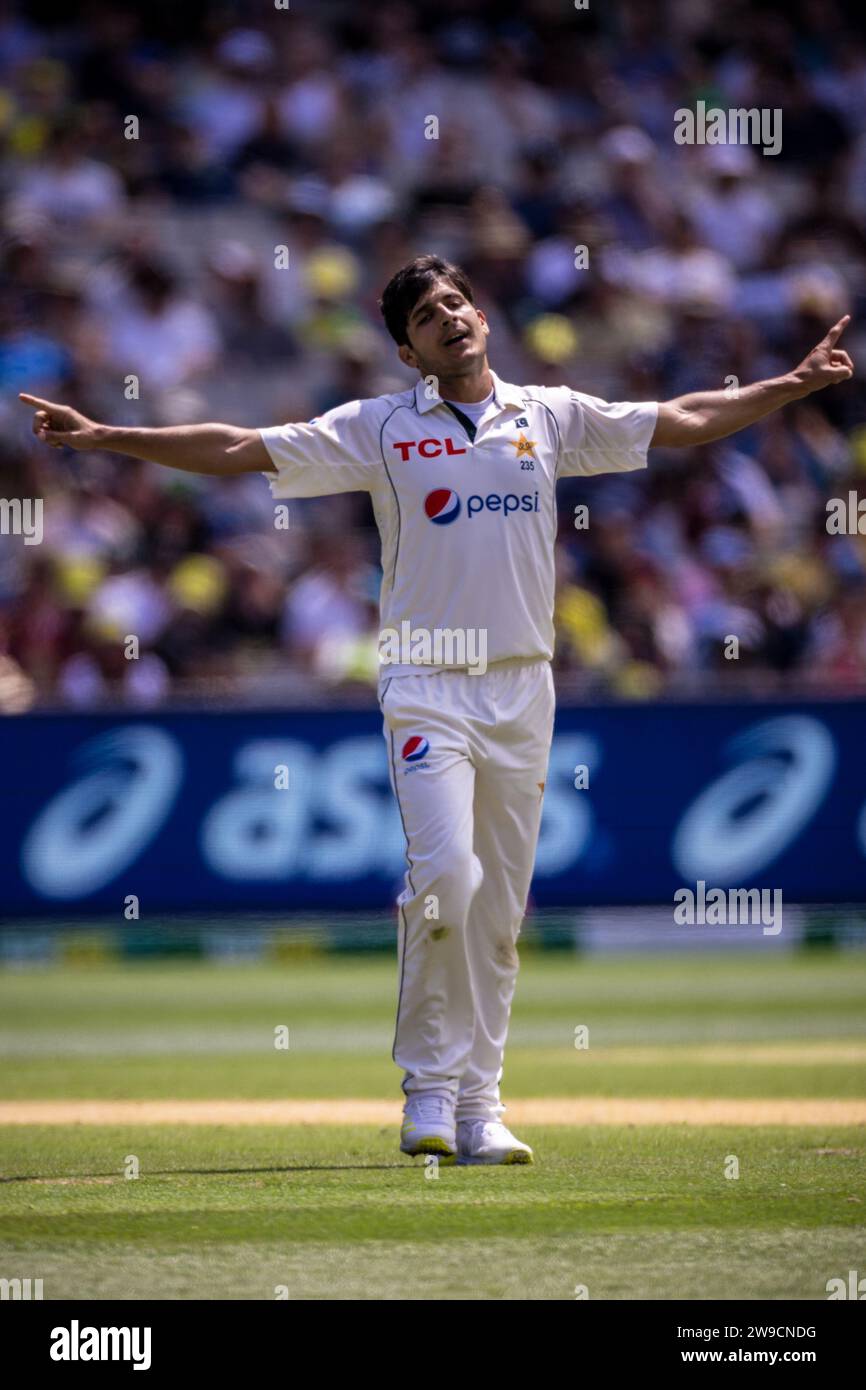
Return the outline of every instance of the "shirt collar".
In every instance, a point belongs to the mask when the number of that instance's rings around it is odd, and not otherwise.
[[[523,396],[518,386],[502,381],[496,374],[491,371],[491,376],[494,388],[494,403],[500,410],[509,407],[524,408]],[[420,414],[424,414],[443,402],[437,393],[431,396],[427,394],[426,384],[423,378],[416,383],[414,390],[416,411]]]

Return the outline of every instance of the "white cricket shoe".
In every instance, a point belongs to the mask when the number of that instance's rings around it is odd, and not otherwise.
[[[458,1164],[532,1164],[533,1153],[530,1147],[516,1138],[501,1121],[476,1119],[457,1122]]]
[[[404,1108],[404,1117],[401,1130],[400,1150],[410,1155],[432,1154],[444,1159],[455,1159],[457,1147],[454,1108],[455,1102],[444,1096],[431,1092],[422,1092],[410,1097]]]

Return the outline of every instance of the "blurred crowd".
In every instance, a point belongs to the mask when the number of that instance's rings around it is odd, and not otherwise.
[[[2,283],[0,290],[0,497],[44,497],[43,543],[0,535],[0,710],[217,700],[281,702],[371,691],[376,673],[378,540],[368,498],[358,494],[291,502],[289,529],[278,529],[264,479],[203,479],[112,456],[61,453],[35,444],[18,390],[66,402],[108,422],[149,425],[216,419],[249,426],[308,419],[339,403],[411,384],[382,325],[376,301],[391,273],[416,254],[432,250],[464,265],[491,323],[491,365],[507,381],[568,385],[608,399],[658,399],[772,376],[792,368],[844,311],[855,316],[843,343],[858,364],[854,382],[800,402],[736,437],[692,452],[656,452],[646,473],[561,484],[556,669],[560,689],[595,698],[866,689],[866,536],[828,534],[826,500],[866,486],[866,43],[860,7],[836,0],[716,6],[707,0],[631,0],[579,10],[565,0],[332,3],[60,3],[0,0]],[[677,145],[674,112],[696,104],[782,110],[782,150],[773,157],[750,145]],[[589,528],[572,524],[581,503],[590,506]]]

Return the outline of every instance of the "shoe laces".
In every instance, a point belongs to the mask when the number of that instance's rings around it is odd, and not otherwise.
[[[448,1119],[452,1118],[453,1105],[447,1098],[434,1094],[422,1094],[412,1099],[410,1106],[411,1113],[419,1118],[429,1120]]]
[[[467,1127],[473,1138],[488,1125],[496,1122],[478,1117],[460,1121],[460,1128]]]

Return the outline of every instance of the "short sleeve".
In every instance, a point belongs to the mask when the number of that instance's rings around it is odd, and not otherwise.
[[[549,390],[547,399],[557,420],[560,436],[560,456],[558,476],[585,475],[641,469],[647,466],[647,453],[657,420],[658,406],[656,402],[607,402],[599,398],[563,388]]]
[[[367,401],[355,401],[336,408],[309,422],[287,424],[258,431],[273,463],[273,469],[265,472],[273,497],[312,497],[351,491],[372,491],[381,463],[379,447],[379,402],[375,398]]]

